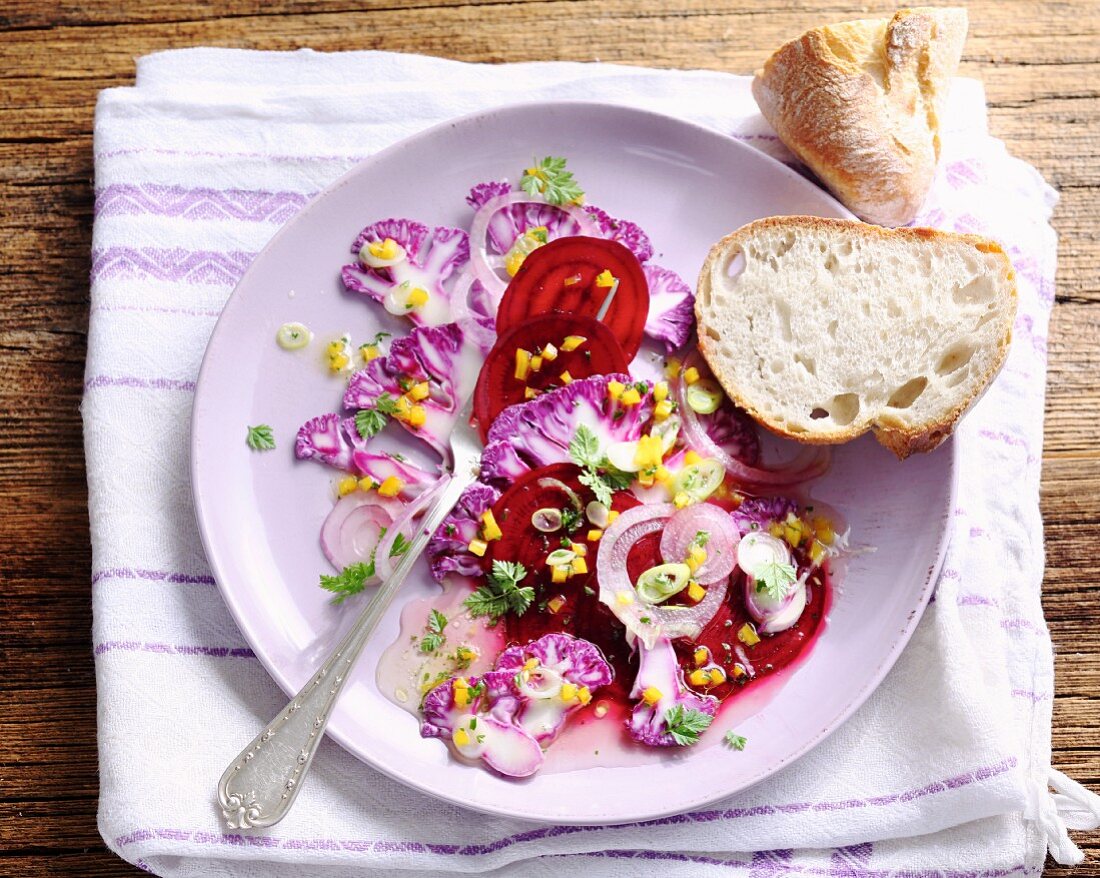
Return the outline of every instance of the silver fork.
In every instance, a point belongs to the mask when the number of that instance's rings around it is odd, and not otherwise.
[[[477,478],[482,448],[478,436],[470,424],[472,401],[467,399],[450,438],[452,463],[451,472],[442,476],[448,482],[434,503],[426,510],[407,549],[338,646],[282,711],[228,766],[218,783],[218,796],[227,828],[236,829],[271,826],[284,818],[294,802],[320,742],[334,706],[355,663],[377,625],[430,538],[457,501],[463,490]]]

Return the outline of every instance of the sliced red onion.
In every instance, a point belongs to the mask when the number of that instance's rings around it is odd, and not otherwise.
[[[696,412],[687,404],[686,391],[687,385],[682,377],[674,382],[677,406],[682,418],[682,433],[688,445],[703,456],[718,460],[734,480],[743,485],[773,488],[798,484],[820,476],[828,469],[830,458],[829,450],[821,446],[808,446],[802,449],[795,458],[784,464],[768,469],[750,466],[739,460],[715,442],[709,435]],[[685,371],[693,362],[702,362],[693,354],[684,360]]]
[[[627,572],[627,560],[631,547],[642,537],[664,529],[676,506],[667,503],[641,505],[622,512],[601,538],[597,561],[597,574],[599,585],[599,598],[629,631],[650,649],[660,636],[696,638],[721,606],[728,590],[728,579],[711,583],[703,600],[693,606],[669,606],[652,604],[641,600]]]
[[[398,535],[402,535],[408,540],[412,540],[416,527],[413,522],[424,513],[434,502],[450,481],[450,476],[443,476],[429,489],[407,504],[402,514],[393,521],[382,540],[378,544],[375,556],[376,573],[380,582],[392,576],[393,568],[391,554]]]
[[[378,542],[381,529],[388,528],[396,517],[400,516],[405,504],[395,498],[384,498],[373,492],[355,491],[340,499],[326,518],[321,530],[321,546],[326,557],[337,570],[362,562],[368,561]]]
[[[709,534],[705,548],[708,557],[695,572],[694,578],[700,585],[707,585],[729,577],[736,565],[736,549],[739,533],[728,512],[711,503],[698,503],[676,512],[670,519],[661,537],[660,550],[663,559],[681,561],[687,557],[690,548],[699,532]]]
[[[807,603],[806,576],[801,577],[789,587],[781,597],[775,597],[757,588],[755,573],[768,564],[794,565],[793,558],[786,542],[767,533],[754,531],[742,537],[737,547],[737,564],[746,573],[744,594],[747,609],[758,624],[758,630],[765,634],[774,634],[788,629],[797,623]]]
[[[450,299],[451,321],[459,324],[464,334],[484,353],[491,350],[496,341],[496,333],[483,320],[491,320],[493,315],[479,315],[471,308],[470,295],[472,286],[476,278],[468,265],[463,269],[454,282]]]
[[[500,300],[507,286],[507,281],[502,278],[496,269],[503,267],[503,256],[490,254],[488,250],[488,229],[493,216],[500,210],[517,204],[530,203],[545,209],[549,204],[542,199],[534,198],[522,191],[514,191],[488,199],[476,212],[470,227],[470,264],[477,279],[490,294],[495,305],[499,306]],[[583,209],[570,205],[552,206],[570,216],[579,225],[578,235],[598,234],[591,218]]]
[[[570,503],[576,512],[581,512],[582,508],[580,499],[576,492],[568,485],[559,479],[548,477],[538,479],[537,485],[542,488],[552,488],[562,491],[567,497]]]

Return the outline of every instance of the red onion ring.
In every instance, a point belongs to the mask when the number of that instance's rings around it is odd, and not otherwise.
[[[482,352],[487,354],[496,342],[496,333],[480,322],[470,306],[469,297],[471,288],[476,278],[470,268],[466,266],[458,276],[452,287],[450,303],[451,308],[450,313],[451,321],[458,324],[466,337],[473,341]]]
[[[503,257],[492,257],[487,251],[489,225],[492,218],[499,210],[516,204],[531,203],[545,208],[549,202],[531,196],[521,190],[490,198],[476,212],[470,227],[470,265],[475,276],[493,298],[494,305],[498,307],[508,283],[496,272],[493,262],[503,265]],[[580,208],[570,205],[550,205],[571,217],[579,226],[579,235],[591,235],[596,233],[595,225],[587,213]]]
[[[416,528],[413,522],[431,506],[450,481],[450,475],[445,475],[430,488],[407,504],[402,514],[395,518],[375,551],[375,567],[379,581],[383,581],[391,576],[393,571],[391,553],[399,533],[410,541]]]
[[[708,558],[695,572],[693,577],[700,585],[707,585],[729,577],[736,564],[736,545],[739,539],[739,532],[728,512],[711,503],[699,503],[677,511],[669,520],[661,538],[660,547],[661,556],[667,561],[681,561],[686,557],[697,533],[704,531],[710,535],[705,549]]]
[[[320,538],[322,549],[326,557],[337,570],[362,562],[368,561],[378,542],[380,529],[391,525],[395,517],[399,515],[404,505],[400,500],[381,497],[375,493],[356,491],[342,497],[334,506],[322,526]],[[372,580],[367,584],[373,584],[377,580]]]
[[[664,528],[676,509],[671,503],[638,506],[623,512],[602,535],[597,560],[597,575],[599,586],[599,600],[606,605],[632,635],[641,640],[645,647],[651,649],[659,637],[696,639],[726,599],[729,578],[712,583],[702,601],[692,607],[671,607],[643,602],[637,594],[627,572],[627,560],[631,547],[641,538]],[[627,605],[617,599],[620,592],[629,592],[634,598]]]
[[[719,461],[733,479],[741,485],[774,488],[795,485],[820,476],[828,469],[831,455],[828,448],[820,446],[810,446],[803,448],[795,458],[785,464],[768,469],[749,466],[731,455],[710,437],[695,411],[687,404],[686,385],[682,376],[674,382],[677,406],[682,416],[682,433],[688,445],[704,457],[709,457]],[[684,359],[685,372],[696,357],[694,353]]]

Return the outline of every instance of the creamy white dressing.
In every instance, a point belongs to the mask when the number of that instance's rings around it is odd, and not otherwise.
[[[288,351],[295,351],[305,347],[313,340],[313,333],[306,325],[299,322],[288,322],[280,326],[276,334],[276,341],[281,348]]]

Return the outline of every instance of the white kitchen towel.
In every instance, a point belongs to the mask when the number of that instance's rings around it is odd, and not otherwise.
[[[161,875],[243,876],[486,873],[505,875],[780,875],[864,876],[916,869],[946,875],[999,876],[1040,872],[1048,846],[1063,863],[1080,857],[1064,828],[1096,826],[1100,799],[1057,774],[1058,797],[1048,792],[1053,671],[1051,644],[1039,602],[1044,557],[1038,499],[1048,318],[1053,299],[1056,240],[1048,221],[1056,196],[1035,172],[987,134],[981,84],[958,79],[946,119],[943,160],[922,223],[995,236],[1011,253],[1020,281],[1020,311],[1010,357],[1001,376],[958,431],[960,487],[951,546],[934,601],[896,667],[865,706],[817,750],[750,791],[701,811],[626,827],[541,826],[470,812],[408,790],[326,742],[293,813],[275,829],[224,833],[212,792],[223,767],[285,701],[233,624],[204,560],[188,486],[188,421],[199,363],[219,310],[254,254],[314,194],[364,157],[414,132],[456,115],[518,101],[589,99],[633,105],[702,123],[793,163],[758,113],[744,76],[567,63],[485,66],[385,53],[274,53],[192,48],[139,59],[136,87],[104,91],[95,122],[96,205],[89,346],[83,407],[94,562],[92,581],[101,774],[100,829],[108,845],[125,858]]]

